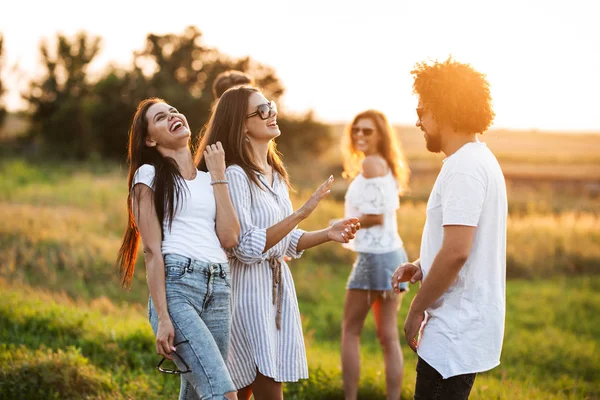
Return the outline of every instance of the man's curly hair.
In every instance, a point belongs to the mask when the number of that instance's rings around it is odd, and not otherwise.
[[[417,63],[411,73],[414,77],[413,92],[419,96],[424,107],[432,113],[435,120],[439,123],[451,126],[456,132],[471,133],[482,133],[488,129],[494,119],[495,115],[491,105],[491,98],[489,84],[484,74],[477,71],[468,64],[458,62],[449,57],[445,62],[436,61],[432,63],[423,62]]]

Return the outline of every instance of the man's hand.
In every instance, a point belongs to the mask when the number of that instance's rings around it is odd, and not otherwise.
[[[400,294],[400,289],[398,283],[402,282],[406,282],[410,281],[413,285],[417,282],[422,280],[423,276],[422,271],[420,267],[414,263],[404,263],[398,267],[392,276],[391,282],[393,290],[396,294]]]
[[[418,340],[421,332],[421,327],[425,318],[425,313],[415,313],[410,310],[405,321],[404,326],[405,337],[408,344],[412,350],[416,352],[419,344]]]

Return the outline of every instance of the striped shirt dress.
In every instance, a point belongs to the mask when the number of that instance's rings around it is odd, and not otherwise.
[[[273,186],[269,185],[263,175],[257,173],[261,187],[252,182],[240,166],[232,165],[226,171],[231,199],[240,221],[241,231],[238,245],[228,252],[232,282],[232,328],[228,367],[235,386],[240,389],[249,385],[255,380],[257,367],[261,374],[280,382],[295,382],[309,377],[301,322],[295,287],[291,273],[283,257],[299,258],[303,252],[296,249],[299,239],[306,232],[296,228],[270,249],[263,253],[266,240],[266,229],[278,223],[293,212],[287,186],[274,170]]]

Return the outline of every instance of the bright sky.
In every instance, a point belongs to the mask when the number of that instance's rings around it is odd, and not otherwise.
[[[468,62],[487,75],[491,84],[496,114],[495,127],[550,130],[600,130],[600,25],[594,0],[548,1],[509,0],[497,1],[434,0],[406,1],[394,0],[210,1],[191,0],[153,1],[106,0],[93,2],[60,0],[22,0],[4,4],[0,19],[0,30],[5,36],[5,63],[10,67],[18,63],[19,74],[4,68],[3,77],[11,90],[5,100],[12,110],[24,106],[19,101],[19,90],[26,89],[29,78],[42,72],[38,48],[41,37],[54,37],[58,31],[71,35],[82,29],[103,37],[103,50],[91,69],[99,72],[110,62],[129,66],[133,51],[143,48],[146,33],[182,33],[185,26],[196,25],[203,33],[206,44],[234,57],[247,56],[274,67],[287,90],[282,102],[287,109],[301,112],[312,108],[321,120],[329,122],[346,122],[363,109],[376,108],[386,113],[393,123],[410,124],[415,122],[416,99],[412,92],[412,78],[410,71],[416,62],[427,59],[445,59],[450,53],[459,61]]]

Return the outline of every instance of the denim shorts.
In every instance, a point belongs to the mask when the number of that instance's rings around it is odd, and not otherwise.
[[[190,372],[181,374],[181,387],[179,399],[223,399],[225,393],[236,391],[226,366],[230,336],[231,320],[230,301],[231,289],[229,265],[225,263],[205,263],[175,254],[166,254],[164,258],[167,306],[175,331],[174,344],[178,344],[174,361],[179,370],[184,371],[189,367]],[[158,326],[158,317],[151,297],[148,306],[150,324],[155,334]],[[180,357],[187,365],[181,362]]]
[[[408,261],[405,249],[401,248],[391,252],[385,253],[369,253],[359,252],[354,264],[347,283],[347,289],[354,289],[380,291],[392,291],[391,281],[391,277],[398,266]],[[399,285],[401,291],[408,289],[408,282],[404,282]]]

